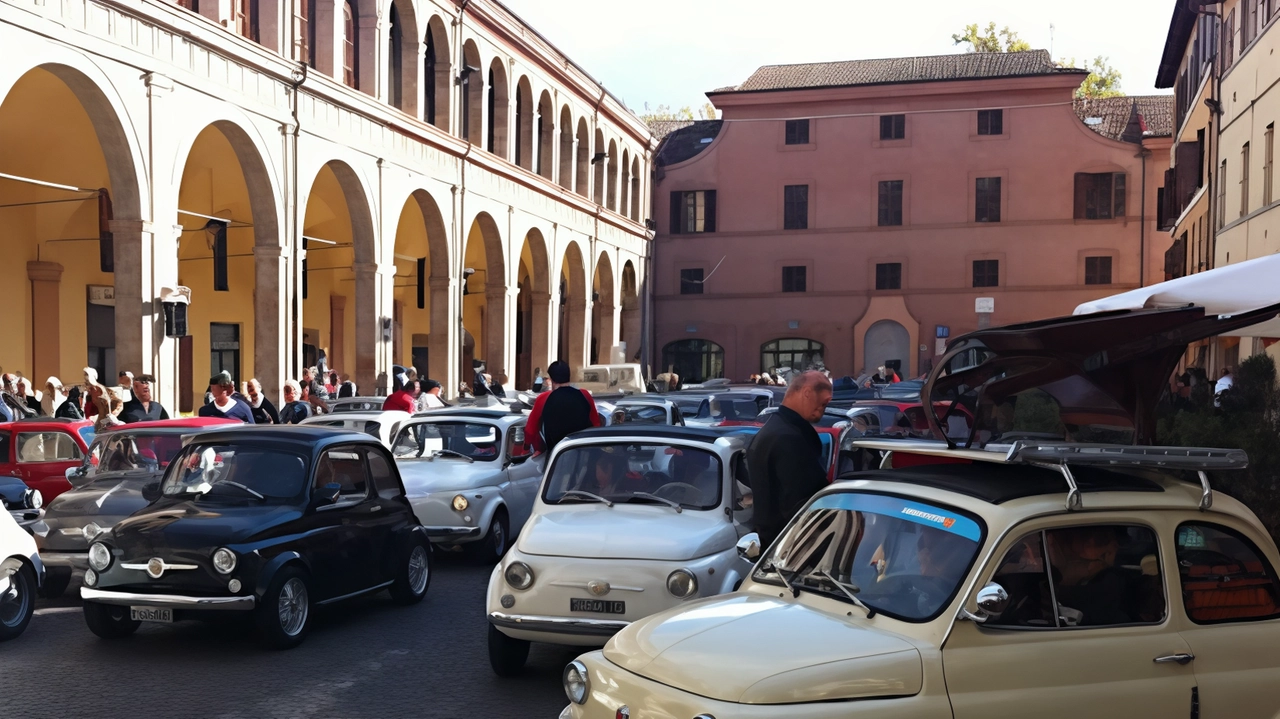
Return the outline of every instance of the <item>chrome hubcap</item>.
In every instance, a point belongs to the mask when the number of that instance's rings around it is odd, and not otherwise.
[[[0,622],[7,626],[14,626],[20,623],[27,614],[31,600],[30,594],[24,590],[21,577],[14,573],[3,578],[0,585],[8,585],[0,590]]]
[[[299,578],[289,578],[281,589],[278,605],[278,612],[281,629],[286,635],[293,636],[297,635],[305,625],[309,610],[309,602],[305,584]]]
[[[426,549],[420,545],[414,547],[410,554],[408,566],[408,577],[410,589],[415,595],[423,593],[426,589],[429,571],[428,564],[428,557]]]

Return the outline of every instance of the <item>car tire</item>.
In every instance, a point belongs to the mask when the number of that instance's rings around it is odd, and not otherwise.
[[[89,629],[96,635],[104,639],[119,639],[133,634],[139,627],[141,622],[130,619],[130,608],[126,606],[110,605],[85,601],[83,605],[84,616]]]
[[[389,591],[394,602],[401,605],[410,605],[418,603],[425,597],[430,583],[432,568],[432,552],[429,540],[415,538],[414,542],[404,554],[399,564],[394,581]]]
[[[255,619],[260,641],[269,649],[287,649],[299,645],[310,631],[312,617],[308,578],[305,572],[296,567],[287,566],[278,571],[264,593],[260,604],[255,610]]]
[[[9,578],[10,584],[0,595],[0,642],[16,638],[24,632],[34,613],[37,583],[34,571],[29,566],[23,565]]]
[[[504,508],[498,508],[495,513],[490,525],[488,533],[479,541],[464,545],[472,559],[478,564],[489,565],[495,564],[500,561],[506,550],[509,543],[509,522],[507,513]]]
[[[488,646],[489,658],[492,670],[500,677],[510,677],[517,676],[522,670],[527,660],[530,649],[530,642],[509,637],[499,630],[493,624],[488,625]]]
[[[61,597],[68,587],[72,577],[72,571],[70,567],[53,567],[46,569],[44,586],[40,589],[39,596],[46,599],[56,599]]]

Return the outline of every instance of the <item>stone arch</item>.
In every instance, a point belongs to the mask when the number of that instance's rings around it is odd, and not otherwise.
[[[876,372],[877,368],[882,365],[895,367],[900,376],[906,377],[911,370],[912,351],[910,334],[904,326],[897,321],[885,319],[875,322],[867,330],[864,336],[864,367],[867,372]]]
[[[423,49],[418,41],[421,36],[412,0],[392,0],[388,13],[389,33],[387,88],[389,104],[414,117],[420,117],[419,100],[420,95],[419,82],[419,64]]]
[[[595,131],[595,137],[591,162],[594,166],[592,196],[594,202],[598,205],[605,205],[605,184],[607,161],[607,155],[605,149],[604,131],[597,127]]]
[[[534,110],[531,86],[528,76],[521,76],[517,84],[516,97],[516,139],[514,159],[516,164],[530,171],[534,170]]]
[[[629,150],[624,146],[622,153],[621,164],[619,170],[621,174],[619,205],[618,209],[619,213],[625,216],[629,216],[629,207],[631,176],[631,161]]]
[[[509,318],[512,314],[511,295],[508,291],[504,242],[497,223],[489,213],[480,211],[471,222],[465,240],[463,255],[463,327],[477,339],[477,359],[483,360],[489,373],[508,372],[514,367],[514,345]],[[470,383],[474,380],[473,368],[465,363],[461,368],[462,381]]]
[[[590,182],[591,139],[586,118],[582,117],[578,122],[576,135],[577,147],[574,191],[584,197],[588,197]]]
[[[553,178],[554,169],[553,165],[554,107],[549,93],[544,90],[539,97],[535,127],[537,143],[536,173],[549,180]]]
[[[422,119],[426,122],[446,131],[450,130],[450,101],[452,82],[451,56],[446,25],[439,15],[432,15],[427,24],[424,45],[424,103]]]
[[[456,385],[457,377],[453,375],[454,361],[450,354],[450,338],[457,333],[452,318],[457,315],[450,269],[453,265],[450,251],[448,230],[439,206],[430,193],[423,189],[415,189],[402,204],[396,227],[391,264],[395,266],[392,363],[415,367],[422,378],[430,377],[449,387]]]
[[[592,363],[613,363],[612,350],[617,343],[617,307],[615,301],[613,265],[607,250],[601,252],[596,262],[592,283],[592,323],[591,346],[589,356]]]
[[[546,240],[540,230],[535,227],[527,231],[522,245],[517,272],[518,297],[517,302],[515,387],[520,388],[531,387],[536,369],[544,372],[552,359],[550,341],[553,326],[550,265]]]
[[[485,125],[484,110],[484,83],[485,77],[478,47],[474,40],[468,39],[463,45],[463,59],[464,67],[460,68],[461,88],[460,96],[462,105],[460,136],[472,144],[482,145]]]
[[[625,345],[626,362],[639,362],[642,341],[641,314],[638,283],[634,263],[629,259],[624,262],[620,284],[621,340]]]
[[[566,190],[573,190],[574,150],[573,152],[574,130],[571,111],[568,105],[564,105],[561,110],[559,121],[559,147],[558,184]]]
[[[618,196],[617,187],[619,167],[618,148],[615,140],[610,139],[608,145],[607,168],[606,167],[607,179],[607,205],[608,209],[617,211],[618,207],[617,202]]]
[[[505,159],[509,159],[508,148],[509,119],[508,115],[510,104],[508,83],[505,64],[501,57],[496,57],[491,61],[488,71],[486,150]]]
[[[640,222],[643,218],[641,212],[641,196],[642,178],[640,172],[639,156],[637,155],[632,158],[630,177],[631,184],[630,189],[629,214],[630,219],[636,222]]]
[[[586,328],[588,300],[588,287],[586,279],[586,263],[581,249],[576,241],[570,241],[566,246],[559,265],[559,328],[558,356],[575,370],[587,364]]]

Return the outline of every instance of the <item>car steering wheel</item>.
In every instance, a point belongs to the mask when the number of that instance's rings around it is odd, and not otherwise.
[[[652,494],[683,504],[701,504],[702,496],[702,491],[693,485],[681,482],[674,482],[663,485]]]

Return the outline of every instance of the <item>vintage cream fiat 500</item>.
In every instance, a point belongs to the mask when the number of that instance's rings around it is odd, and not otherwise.
[[[1250,509],[1210,488],[1207,472],[1244,467],[1243,451],[1153,447],[1155,397],[1188,341],[1276,317],[1276,310],[1232,317],[1187,307],[1113,313],[977,332],[953,343],[924,388],[926,398],[965,405],[976,419],[967,439],[866,441],[866,449],[887,453],[883,469],[854,473],[818,493],[760,558],[738,592],[686,604],[638,621],[566,667],[563,678],[570,704],[560,716],[575,719],[844,719],[849,717],[958,719],[1103,717],[1280,718],[1280,586],[1276,545]],[[741,544],[747,557],[760,554],[747,536]],[[939,438],[947,417],[929,419]]]
[[[738,481],[742,476],[748,434],[656,425],[623,425],[579,432],[559,444],[552,455],[532,517],[490,578],[487,606],[490,661],[495,672],[506,677],[519,671],[528,656],[530,642],[601,647],[610,636],[636,619],[699,598],[734,590],[752,566],[734,549],[741,536],[749,532],[751,508],[742,508],[747,487]]]

